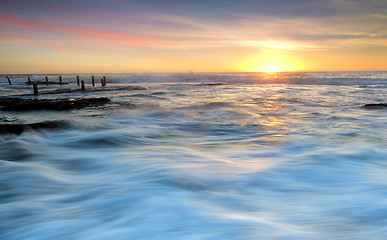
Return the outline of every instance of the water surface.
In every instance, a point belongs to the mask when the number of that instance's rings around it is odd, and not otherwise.
[[[0,135],[0,239],[242,239],[387,239],[387,109],[364,109],[363,104],[386,102],[387,72],[323,72],[318,73],[280,73],[267,75],[258,73],[152,74],[107,75],[108,85],[132,85],[145,86],[148,90],[66,94],[60,97],[84,97],[107,96],[114,102],[104,107],[62,112],[41,111],[22,113],[0,111],[0,122],[4,124],[36,122],[46,120],[67,120],[72,127],[56,130],[27,131],[20,135]],[[31,93],[30,87],[24,84],[25,75],[14,75],[12,87],[2,78],[0,92],[2,96]],[[74,75],[65,75],[62,80],[72,84],[60,88],[76,88]],[[41,91],[54,90],[58,86],[41,86]],[[52,98],[58,96],[42,95],[37,98]],[[32,79],[41,79],[42,75],[33,75]],[[89,75],[80,77],[89,81]]]

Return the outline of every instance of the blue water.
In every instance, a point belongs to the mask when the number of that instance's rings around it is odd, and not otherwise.
[[[65,94],[60,97],[84,97],[107,96],[114,102],[106,106],[63,112],[40,111],[32,112],[0,112],[0,123],[4,124],[37,122],[47,120],[66,120],[71,127],[54,130],[30,130],[18,135],[0,134],[0,239],[83,239],[302,239],[387,239],[387,108],[366,109],[363,104],[387,102],[387,72],[322,72],[317,73],[288,73],[266,74],[261,73],[147,74],[107,75],[108,86],[134,85],[148,87],[143,91],[123,91]],[[24,84],[26,75],[12,75],[12,87],[1,75],[0,96],[31,93],[31,87]],[[58,88],[76,88],[74,75],[64,75],[63,80],[72,84],[64,86],[40,86],[42,92]],[[43,75],[32,75],[33,80],[43,80]],[[42,95],[37,98],[56,98],[56,95]],[[84,75],[80,78],[90,81],[90,76]]]

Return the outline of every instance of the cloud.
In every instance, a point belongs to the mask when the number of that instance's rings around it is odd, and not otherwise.
[[[30,18],[21,17],[13,14],[1,13],[0,16],[0,23],[3,24],[16,26],[28,28],[32,28],[60,33],[65,33],[75,35],[73,36],[87,37],[92,39],[95,38],[98,40],[106,41],[115,44],[135,45],[153,47],[167,44],[166,40],[149,37],[136,34],[131,34],[119,32],[105,30],[101,29],[85,27],[66,26],[63,24],[53,23],[49,23],[44,21],[40,21],[34,20]]]
[[[253,55],[264,53],[280,53],[305,55],[322,54],[332,56],[336,53],[359,52],[367,48],[382,49],[379,54],[385,54],[387,43],[387,0],[370,0],[366,1],[354,0],[243,0],[239,1],[231,0],[188,1],[174,0],[113,0],[108,2],[100,0],[69,0],[65,1],[33,0],[21,0],[19,1],[5,1],[0,12],[0,31],[3,36],[0,41],[15,48],[24,45],[27,49],[41,51],[43,47],[59,59],[65,55],[72,55],[76,60],[80,56],[87,56],[89,61],[99,60],[102,56],[108,58],[131,59],[131,65],[142,57],[147,58],[153,56],[160,61],[160,67],[164,59],[170,59],[173,66],[193,58],[203,61],[214,62],[220,59],[234,62],[237,54],[240,59]]]

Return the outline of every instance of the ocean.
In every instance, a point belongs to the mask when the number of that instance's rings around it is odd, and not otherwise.
[[[142,86],[147,90],[63,93],[34,96],[22,95],[24,99],[108,97],[112,102],[104,106],[65,111],[32,111],[20,112],[0,110],[0,124],[26,124],[59,119],[67,123],[66,127],[55,129],[30,129],[20,134],[0,134],[0,240],[45,240],[80,239],[84,240],[127,239],[177,239],[181,240],[210,239],[387,239],[387,107],[365,108],[364,104],[387,103],[387,72],[294,72],[289,73],[196,73],[174,74],[106,74],[107,88],[117,86]],[[12,85],[1,74],[0,95],[4,97],[32,93],[32,87],[25,84],[26,75],[11,75]],[[77,89],[75,75],[63,75],[63,82],[70,82],[70,86],[39,85],[39,91],[46,92],[56,89]],[[91,89],[90,75],[80,75],[81,79],[86,81],[86,89]],[[44,75],[32,75],[32,80],[44,80]],[[50,80],[58,81],[58,75],[49,75]],[[97,75],[96,80],[99,89],[101,75]]]

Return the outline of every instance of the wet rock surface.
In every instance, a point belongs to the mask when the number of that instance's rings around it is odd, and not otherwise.
[[[47,110],[61,111],[65,110],[80,109],[88,107],[97,106],[101,106],[110,103],[110,99],[105,97],[101,97],[97,98],[81,98],[59,99],[33,99],[11,98],[0,98],[0,102],[1,110],[6,111],[24,111]]]
[[[147,88],[139,86],[119,86],[117,87],[104,87],[100,88],[86,87],[85,91],[83,91],[80,89],[61,89],[48,92],[39,92],[39,95],[54,94],[74,93],[84,92],[85,93],[92,92],[96,92],[115,91],[123,91],[142,90],[147,90]],[[29,94],[27,95],[31,95],[33,94]]]

